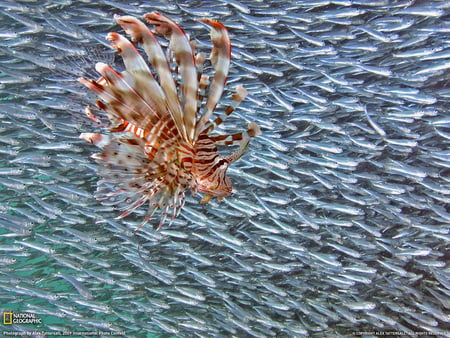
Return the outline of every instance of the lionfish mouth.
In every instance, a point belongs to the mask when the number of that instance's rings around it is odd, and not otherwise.
[[[185,190],[205,193],[201,203],[205,203],[213,197],[220,199],[231,194],[231,183],[226,174],[227,167],[242,156],[251,138],[260,135],[260,128],[254,123],[250,123],[247,131],[231,135],[210,136],[211,132],[226,119],[247,95],[247,91],[241,86],[237,87],[231,103],[220,116],[211,119],[224,90],[230,64],[231,46],[227,30],[220,22],[209,19],[198,19],[210,27],[213,46],[210,59],[214,74],[212,78],[202,73],[207,58],[204,53],[195,53],[195,43],[189,41],[185,33],[175,22],[158,12],[144,14],[144,19],[156,28],[154,33],[162,35],[169,40],[168,51],[164,52],[156,37],[144,23],[132,16],[114,16],[115,20],[131,38],[133,42],[140,44],[148,57],[149,65],[130,41],[119,33],[109,33],[106,38],[122,57],[125,65],[125,71],[117,72],[105,63],[97,63],[95,69],[102,75],[97,81],[80,78],[80,82],[95,93],[100,99],[95,105],[107,115],[109,123],[103,126],[104,134],[84,133],[79,136],[102,149],[102,153],[92,156],[102,165],[98,171],[102,178],[98,183],[96,197],[104,203],[115,205],[125,204],[120,218],[128,215],[143,206],[148,205],[146,217],[140,227],[150,220],[158,208],[162,213],[160,228],[170,214],[169,225],[180,212],[185,202]],[[225,159],[218,154],[217,145],[240,145],[239,149]],[[89,106],[86,111],[89,118],[98,121]],[[201,184],[205,179],[209,182],[207,186]]]

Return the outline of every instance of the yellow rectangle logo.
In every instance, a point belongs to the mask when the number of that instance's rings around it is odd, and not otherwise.
[[[13,313],[11,312],[4,312],[3,315],[3,324],[6,325],[11,325],[13,320]]]

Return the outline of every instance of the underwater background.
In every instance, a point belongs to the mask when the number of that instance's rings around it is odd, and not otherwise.
[[[5,324],[0,333],[38,331],[82,336],[115,334],[130,337],[209,337],[374,336],[381,333],[392,336],[449,336],[450,281],[449,277],[450,121],[448,100],[450,96],[450,2],[401,0],[279,1],[66,1],[0,1],[0,292],[1,312],[32,313],[41,318],[41,324]],[[153,230],[157,218],[135,233],[145,211],[116,221],[120,211],[96,201],[97,165],[90,156],[99,150],[79,138],[79,134],[96,130],[85,116],[84,107],[95,99],[77,80],[81,75],[96,79],[94,64],[100,60],[120,69],[122,61],[104,39],[108,31],[123,32],[113,20],[114,14],[139,16],[157,10],[175,20],[197,43],[197,49],[210,53],[209,30],[193,19],[204,17],[220,20],[228,29],[232,40],[232,65],[222,107],[228,105],[230,93],[241,83],[250,94],[223,126],[221,133],[241,131],[251,121],[257,122],[264,134],[252,140],[245,156],[229,169],[235,192],[220,203],[197,204],[201,196],[189,196],[180,217],[169,227]]]

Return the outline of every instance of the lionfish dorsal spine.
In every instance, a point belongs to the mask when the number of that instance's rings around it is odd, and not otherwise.
[[[157,39],[147,26],[143,22],[132,16],[121,16],[115,15],[116,22],[123,28],[125,32],[131,35],[133,41],[140,43],[148,57],[150,63],[158,75],[159,79],[160,85],[165,94],[166,102],[172,117],[182,138],[187,140],[187,136],[181,107],[177,91],[167,59],[163,50]]]
[[[153,117],[151,121],[152,122],[156,121],[159,117],[158,110],[159,107],[157,101],[150,101],[145,98],[145,92],[142,94],[138,93],[135,88],[140,88],[135,77],[131,78],[125,74],[118,73],[109,66],[100,62],[95,65],[96,71],[101,74],[103,78],[108,84],[108,88],[114,88],[114,91],[109,91],[108,94],[111,101],[106,101],[113,107],[120,105],[125,109],[110,110],[112,116],[119,118],[121,122],[127,121],[131,122],[133,119],[129,119],[129,115],[136,110],[135,102],[134,99],[140,99],[140,104],[153,113],[148,117]],[[122,100],[118,101],[116,96],[121,93]],[[127,99],[123,99],[127,96],[131,96]],[[127,111],[127,115],[123,113]]]
[[[144,19],[150,24],[154,25],[156,32],[164,35],[169,41],[169,50],[173,52],[177,63],[180,67],[181,77],[181,87],[183,111],[183,119],[188,141],[194,145],[194,139],[197,109],[197,90],[198,86],[197,75],[197,70],[191,46],[187,37],[183,30],[174,22],[170,19],[156,12],[144,14]]]
[[[245,98],[248,94],[247,90],[242,86],[240,85],[236,87],[236,92],[232,96],[232,102],[225,110],[223,114],[222,114],[212,121],[209,121],[203,128],[202,132],[210,134],[214,129],[218,126],[225,121],[238,106]]]
[[[144,105],[146,105],[152,110],[151,115],[157,118],[161,118],[167,113],[165,95],[157,81],[156,81],[147,64],[140,54],[128,39],[117,33],[109,33],[106,38],[107,40],[111,42],[112,47],[117,49],[124,61],[126,72],[132,74],[131,83],[128,83],[128,91],[133,94],[133,99],[140,98]],[[134,109],[133,104],[136,101],[131,101],[129,109]],[[131,110],[127,112],[130,114],[135,112]]]
[[[231,51],[231,45],[227,30],[221,23],[208,19],[200,19],[199,21],[211,26],[211,38],[213,45],[210,58],[215,72],[214,76],[210,84],[209,89],[208,98],[206,104],[206,109],[199,121],[196,128],[195,133],[197,137],[202,132],[205,125],[209,120],[217,105],[222,95],[228,74],[230,65]]]

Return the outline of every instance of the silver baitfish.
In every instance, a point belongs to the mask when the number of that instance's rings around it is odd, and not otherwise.
[[[32,327],[36,331],[108,331],[119,336],[197,336],[312,337],[388,334],[450,336],[449,208],[450,196],[450,122],[448,110],[450,72],[449,6],[447,1],[374,0],[224,1],[157,1],[147,2],[49,0],[45,2],[0,1],[0,193],[0,295],[3,311],[35,313],[43,322]],[[219,20],[227,29],[232,44],[228,82],[216,111],[225,111],[235,87],[244,86],[249,95],[217,129],[217,135],[230,135],[255,120],[263,134],[253,139],[246,155],[227,171],[234,187],[233,195],[201,205],[188,193],[184,209],[171,225],[157,232],[150,225],[135,231],[147,214],[145,209],[118,220],[119,207],[130,203],[125,194],[113,194],[102,204],[95,199],[99,165],[90,158],[92,147],[79,140],[80,133],[100,133],[107,120],[92,103],[95,98],[76,80],[80,77],[96,79],[94,64],[107,64],[119,72],[126,70],[116,50],[112,50],[104,37],[111,31],[128,36],[114,20],[114,15],[140,17],[149,12],[158,12],[178,23],[201,52],[217,48],[199,18]],[[30,331],[30,325],[13,324],[10,331]],[[202,74],[214,74],[214,66],[206,61]],[[185,85],[182,76],[175,78],[177,94]],[[102,181],[105,191],[114,191],[115,182]],[[159,36],[155,37],[165,50],[171,43]],[[218,148],[224,158],[236,149]]]

